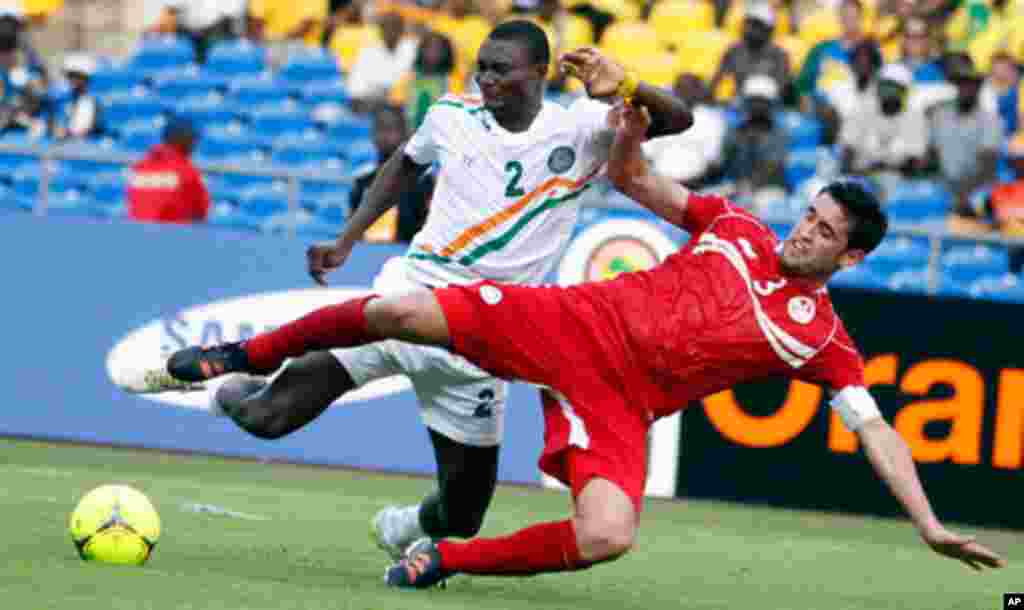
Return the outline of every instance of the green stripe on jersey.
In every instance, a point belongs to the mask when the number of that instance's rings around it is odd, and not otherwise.
[[[431,253],[419,252],[407,254],[410,258],[429,261],[444,264],[455,262],[463,266],[469,267],[487,254],[501,250],[517,236],[530,222],[542,213],[578,197],[590,187],[589,182],[577,190],[558,197],[551,197],[545,200],[535,208],[524,214],[503,234],[481,245],[462,257],[455,259]]]

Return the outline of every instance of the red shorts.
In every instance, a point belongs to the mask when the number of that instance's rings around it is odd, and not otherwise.
[[[453,350],[498,377],[518,379],[551,388],[552,392],[544,392],[545,448],[539,463],[541,470],[568,485],[576,497],[591,478],[603,478],[621,487],[640,511],[646,477],[647,434],[653,419],[627,399],[626,384],[632,372],[625,346],[615,335],[606,306],[580,288],[530,287],[485,282],[439,289],[434,291],[446,318]]]

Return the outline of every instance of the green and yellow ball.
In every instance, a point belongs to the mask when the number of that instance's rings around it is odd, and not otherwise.
[[[142,565],[148,560],[160,535],[160,518],[147,496],[138,491],[125,485],[104,485],[89,492],[79,502],[70,517],[69,531],[80,556],[83,560],[126,565]]]

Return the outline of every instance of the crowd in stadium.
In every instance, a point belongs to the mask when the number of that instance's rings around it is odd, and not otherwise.
[[[381,152],[389,151],[388,134],[374,139],[374,127],[404,134],[416,128],[431,103],[447,92],[472,92],[475,53],[493,25],[509,18],[530,18],[545,28],[556,54],[592,44],[635,71],[642,80],[672,89],[694,107],[695,125],[686,134],[648,142],[645,151],[656,170],[692,187],[721,192],[774,221],[791,222],[808,194],[839,173],[865,176],[884,194],[894,225],[945,230],[957,235],[1021,234],[1024,219],[1024,136],[1019,133],[1022,110],[1020,63],[1024,60],[1024,2],[1013,0],[835,0],[828,2],[761,0],[461,0],[379,1],[261,0],[222,2],[171,0],[158,6],[130,58],[97,57],[84,50],[48,63],[32,44],[34,32],[62,2],[24,2],[20,8],[0,8],[0,143],[49,144],[80,139],[95,149],[138,156],[159,149],[176,164],[222,164],[318,171],[338,180],[303,180],[298,200],[303,226],[327,234],[356,206]],[[207,172],[198,184],[209,201],[189,204],[177,220],[263,228],[279,226],[289,211],[287,188],[270,176]],[[124,203],[131,189],[122,166],[94,163],[87,172],[69,162],[46,180],[51,211],[67,207],[107,216],[133,213]],[[41,168],[27,156],[3,153],[5,199],[27,209],[39,199]],[[409,239],[430,200],[428,184],[422,196],[408,201],[373,234],[384,239]],[[1006,249],[978,248],[957,255],[992,272],[1008,265]],[[584,93],[552,65],[549,87],[551,97],[568,98]],[[902,261],[920,255],[918,243],[902,242],[893,250]],[[187,145],[167,146],[187,130]]]

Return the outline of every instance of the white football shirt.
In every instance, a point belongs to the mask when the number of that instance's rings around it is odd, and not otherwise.
[[[426,285],[462,284],[484,279],[523,284],[541,284],[570,237],[577,219],[578,201],[595,179],[603,174],[614,132],[608,126],[609,105],[583,97],[566,108],[547,100],[528,131],[513,133],[501,128],[478,97],[448,95],[434,104],[404,150],[418,164],[438,163],[439,170],[428,216],[423,228],[414,238],[408,253],[410,278]]]

